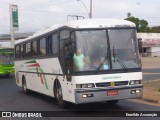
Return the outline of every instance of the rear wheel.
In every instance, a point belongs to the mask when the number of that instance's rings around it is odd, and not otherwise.
[[[62,89],[61,86],[59,82],[54,83],[56,84],[54,89],[54,93],[57,104],[61,107],[64,108],[68,107],[67,106],[66,100],[65,102],[63,99]]]
[[[26,94],[28,94],[27,83],[26,85],[26,80],[27,79],[23,78],[22,83],[23,92]]]

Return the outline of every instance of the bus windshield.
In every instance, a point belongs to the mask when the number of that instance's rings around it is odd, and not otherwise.
[[[136,38],[136,30],[134,29],[108,29],[106,30],[85,30],[77,31],[75,32],[76,40],[76,50],[73,56],[74,68],[75,71],[94,71],[103,70],[126,69],[124,70],[131,68],[140,68],[140,62],[138,56],[138,50]]]
[[[140,63],[138,55],[138,46],[136,38],[136,31],[133,29],[117,29],[119,30],[114,29],[112,30],[108,30],[110,45],[111,54],[112,64],[113,69],[117,69],[124,68],[126,69],[131,68],[139,68],[141,66]]]
[[[0,53],[0,64],[13,64],[14,60],[13,62],[14,54],[12,53]]]

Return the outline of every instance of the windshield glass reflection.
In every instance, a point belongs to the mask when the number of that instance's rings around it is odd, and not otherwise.
[[[97,69],[103,62],[103,67],[102,65],[100,69],[107,70],[109,69],[108,59],[104,58],[106,57],[108,48],[107,47],[106,30],[92,30],[90,31],[76,31],[76,53],[74,53],[73,62],[74,60],[74,69],[77,71],[84,71],[93,70],[97,70]]]
[[[140,62],[138,52],[138,47],[136,37],[136,30],[134,29],[113,29],[109,30],[96,30],[76,31],[75,34],[76,43],[75,47],[75,51],[73,57],[74,70],[77,71],[102,71],[118,69],[122,69],[127,70],[130,68],[140,68]],[[111,46],[109,51],[108,46]],[[107,34],[109,39],[107,41]],[[107,44],[110,43],[110,45]],[[110,54],[109,53],[110,50]]]
[[[14,55],[12,54],[7,54],[3,53],[1,54],[0,55],[0,64],[13,64],[15,62],[13,61]]]
[[[129,68],[136,68],[140,67],[140,62],[138,58],[138,51],[136,37],[135,38],[136,31],[132,29],[122,29],[120,30],[108,30],[109,37],[110,43],[111,53],[112,61],[112,65],[113,69],[117,69],[124,68],[124,69]]]

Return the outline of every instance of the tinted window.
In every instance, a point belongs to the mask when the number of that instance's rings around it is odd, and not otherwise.
[[[47,44],[47,52],[48,54],[52,54],[52,35],[50,35],[49,37],[48,35]]]
[[[69,30],[65,29],[63,30],[61,30],[60,35],[60,37],[61,41],[62,39],[66,39],[69,38],[70,32]]]
[[[58,36],[59,35],[56,34],[52,35],[52,52],[53,54],[57,54],[58,52]]]
[[[23,45],[24,44],[20,45],[20,51],[21,49],[20,54],[21,58],[23,58],[24,54],[23,49]]]
[[[16,57],[17,59],[20,55],[20,49],[19,45],[17,46],[16,47]]]
[[[38,54],[37,49],[37,41],[33,41],[32,44],[32,56],[37,56],[37,52]]]
[[[26,56],[30,56],[31,54],[31,43],[30,42],[26,44]]]
[[[46,38],[42,38],[41,40],[40,38],[40,55],[46,55]]]

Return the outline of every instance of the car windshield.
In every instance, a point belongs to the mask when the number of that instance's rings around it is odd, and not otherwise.
[[[138,51],[136,38],[135,33],[137,32],[133,29],[114,29],[112,30],[85,30],[77,31],[75,32],[76,42],[75,52],[73,56],[74,68],[75,71],[93,71],[117,69],[140,68],[140,63],[138,57]],[[110,46],[110,51],[109,49]]]
[[[8,54],[10,53],[5,54],[7,53],[0,53],[0,64],[13,64],[14,60],[13,62],[14,55],[13,57],[13,53]]]

